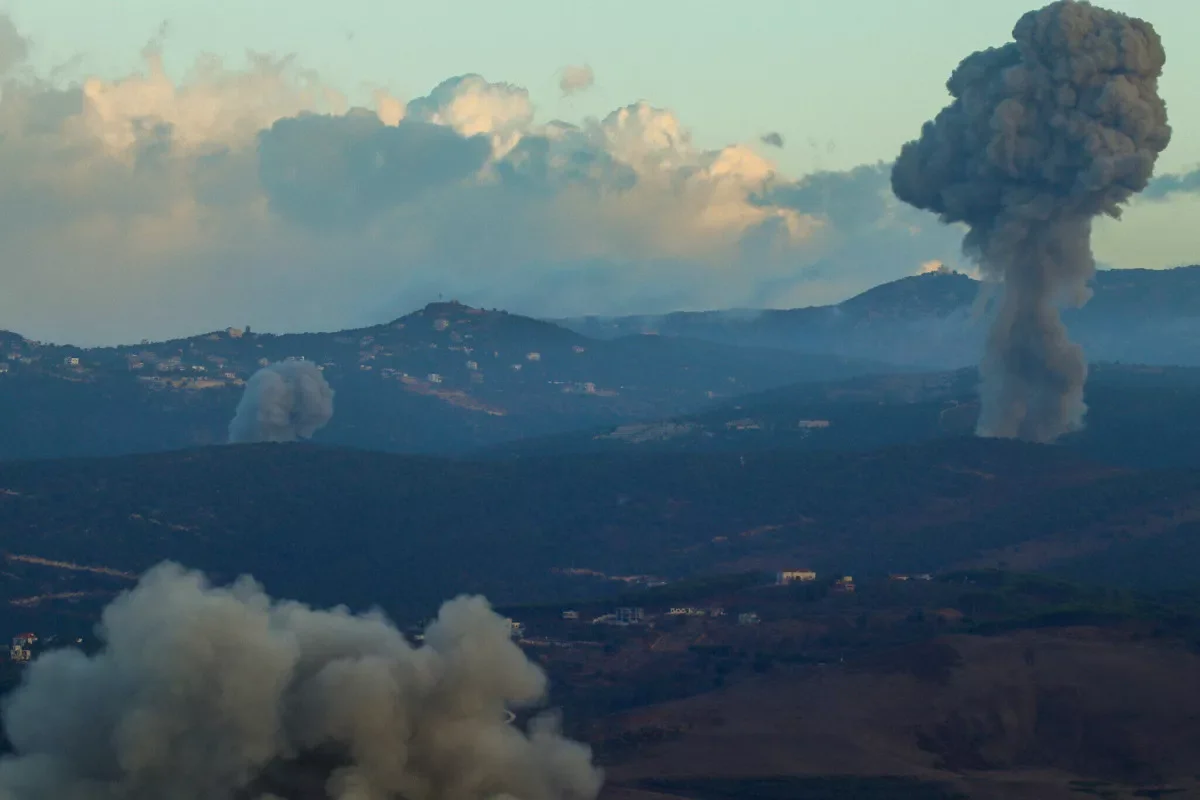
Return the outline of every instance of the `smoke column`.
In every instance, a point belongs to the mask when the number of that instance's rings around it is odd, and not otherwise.
[[[1023,16],[1013,28],[1013,42],[971,54],[958,65],[946,85],[954,101],[923,126],[920,138],[904,145],[892,171],[892,190],[903,202],[938,213],[944,223],[963,222],[970,228],[963,242],[964,253],[978,262],[985,279],[1003,283],[1003,294],[982,361],[980,435],[1048,441],[1082,426],[1087,365],[1081,347],[1070,341],[1057,309],[1062,302],[1081,307],[1091,297],[1088,282],[1095,272],[1090,244],[1091,220],[1100,213],[1119,218],[1121,204],[1147,186],[1157,157],[1171,137],[1165,105],[1156,89],[1166,59],[1159,37],[1149,23],[1074,0],[1060,0]]]
[[[229,442],[235,443],[295,441],[300,438],[309,438],[329,421],[333,414],[333,391],[316,365],[304,360],[288,360],[271,364],[255,372],[248,381],[244,393],[229,427]]]
[[[463,596],[445,603],[425,634],[425,645],[414,649],[380,613],[355,616],[343,609],[315,610],[295,602],[275,602],[248,576],[227,587],[211,587],[201,575],[169,563],[157,566],[105,610],[99,629],[105,647],[91,658],[74,648],[48,652],[28,667],[22,683],[5,701],[4,723],[16,754],[0,759],[0,797],[4,800],[215,800],[321,796],[345,800],[484,800],[593,800],[602,780],[586,746],[560,737],[553,716],[534,718],[527,733],[505,722],[505,708],[531,706],[543,698],[547,680],[511,640],[510,626],[479,597]],[[286,789],[271,776],[295,773],[316,753],[330,766],[317,773],[316,786]]]

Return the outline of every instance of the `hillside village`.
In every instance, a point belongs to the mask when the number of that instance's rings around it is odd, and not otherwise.
[[[603,605],[602,601],[593,601],[549,613],[547,608],[530,609],[529,615],[521,618],[508,617],[513,637],[520,646],[533,649],[558,648],[567,651],[607,646],[618,640],[627,644],[636,643],[643,632],[658,632],[659,640],[648,648],[652,652],[660,650],[664,634],[684,630],[689,621],[700,621],[705,636],[718,635],[723,628],[748,627],[778,621],[780,601],[787,605],[799,597],[810,600],[822,597],[853,595],[857,588],[852,576],[835,576],[822,582],[813,570],[785,570],[777,573],[772,581],[753,580],[732,592],[724,592],[698,603],[662,604],[653,590],[696,592],[687,582],[676,584],[649,576],[602,576],[640,589],[643,605]],[[82,637],[65,637],[59,633],[20,632],[12,636],[6,660],[13,665],[24,665],[48,648],[83,645]],[[891,575],[892,582],[915,580],[932,581],[932,575]],[[422,640],[423,622],[408,627],[409,635],[416,643]],[[589,570],[571,570],[573,574],[597,576],[602,574]],[[804,594],[784,593],[788,587],[805,589]],[[623,629],[629,634],[623,638],[611,631]],[[25,607],[30,605],[17,599],[11,605]],[[721,598],[729,599],[733,605],[727,610]],[[758,591],[757,596],[746,596],[745,590]],[[700,594],[708,594],[708,589],[701,587]]]
[[[249,328],[229,328],[188,339],[110,348],[87,349],[42,343],[6,333],[0,340],[4,374],[28,368],[70,380],[92,380],[101,375],[126,372],[153,386],[192,390],[208,389],[226,385],[241,385],[255,370],[275,360],[291,358],[315,360],[323,370],[377,372],[386,378],[432,384],[481,385],[490,370],[502,375],[517,373],[543,361],[541,351],[516,347],[522,339],[537,339],[536,334],[553,333],[560,341],[555,354],[583,355],[587,348],[577,343],[562,348],[562,340],[583,339],[553,326],[510,317],[546,329],[529,331],[533,337],[504,329],[507,315],[450,302],[435,304],[383,326],[331,334],[258,335]],[[557,381],[562,391],[589,394],[612,393],[590,381]],[[501,334],[497,342],[488,334]]]
[[[341,332],[273,335],[238,326],[172,341],[89,349],[34,341],[0,331],[0,458],[47,458],[166,450],[223,442],[228,423],[250,377],[265,364],[298,358],[318,364],[337,395],[335,417],[317,436],[325,443],[406,452],[450,454],[525,438],[555,435],[694,412],[735,396],[795,382],[834,379],[871,372],[875,367],[836,357],[743,348],[647,335],[604,341],[593,340],[553,324],[511,314],[450,302],[434,304],[386,324]]]
[[[110,348],[86,349],[27,340],[15,334],[0,335],[0,372],[8,376],[31,372],[80,383],[130,375],[151,389],[197,391],[242,386],[255,370],[277,360],[304,359],[316,362],[333,380],[355,373],[373,373],[382,380],[399,382],[409,392],[434,396],[459,407],[496,414],[492,404],[463,402],[464,395],[519,388],[524,395],[533,392],[612,398],[638,385],[613,385],[624,364],[611,361],[612,343],[599,343],[601,354],[590,353],[588,339],[553,325],[500,312],[469,307],[452,301],[434,304],[386,325],[331,334],[258,334],[247,328],[229,328],[188,339]],[[734,374],[704,390],[706,397],[724,396],[740,382]]]

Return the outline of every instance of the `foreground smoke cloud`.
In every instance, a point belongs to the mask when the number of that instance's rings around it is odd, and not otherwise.
[[[982,408],[978,431],[982,435],[1049,441],[1081,426],[1086,409],[1082,396],[1087,369],[1082,348],[1069,340],[1057,308],[1062,301],[1081,306],[1091,295],[1087,285],[1095,270],[1090,241],[1092,219],[1100,214],[1120,217],[1120,205],[1147,186],[1157,157],[1171,139],[1165,104],[1156,89],[1166,59],[1159,37],[1149,23],[1074,0],[1062,0],[1024,15],[1013,29],[1014,42],[974,53],[962,61],[946,84],[954,101],[923,127],[920,139],[905,144],[892,170],[894,194],[911,205],[938,213],[944,222],[967,223],[964,252],[978,261],[986,278],[1004,282],[1004,293],[982,363]]]
[[[229,427],[230,443],[285,442],[310,437],[332,419],[334,393],[318,367],[310,361],[288,360],[263,367],[251,376]]]
[[[330,766],[321,776],[327,796],[344,800],[467,800],[502,797],[523,800],[592,800],[602,781],[586,747],[561,737],[552,716],[535,718],[527,734],[505,722],[505,708],[531,706],[543,698],[547,678],[511,640],[509,626],[481,597],[461,597],[445,603],[425,634],[424,646],[414,649],[381,614],[354,616],[341,609],[321,612],[298,603],[273,601],[247,576],[227,588],[210,586],[201,575],[168,562],[148,572],[136,588],[115,600],[104,612],[100,631],[105,647],[91,658],[73,649],[49,652],[29,667],[22,685],[5,701],[4,722],[15,753],[0,762],[0,797],[4,800],[209,800],[280,797],[281,787],[269,778],[318,750]]]

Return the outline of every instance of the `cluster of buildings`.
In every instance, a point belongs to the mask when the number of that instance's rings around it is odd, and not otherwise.
[[[42,641],[34,632],[24,632],[12,637],[9,652],[9,661],[16,664],[26,664],[31,661],[40,649],[39,642],[43,645],[55,645],[59,640],[56,635],[52,635]],[[80,637],[73,640],[74,645],[81,645],[83,641]]]
[[[776,573],[775,585],[789,585],[799,583],[808,583],[817,581],[817,572],[810,570],[785,570]],[[830,589],[835,593],[847,594],[855,592],[855,584],[852,576],[847,575],[836,578]]]
[[[38,637],[33,633],[29,633],[21,633],[13,637],[10,649],[10,660],[15,663],[26,663],[32,658],[32,647],[38,641]]]

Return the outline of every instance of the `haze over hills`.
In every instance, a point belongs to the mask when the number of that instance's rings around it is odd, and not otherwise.
[[[798,309],[683,312],[656,316],[590,317],[562,320],[567,327],[597,338],[648,332],[742,345],[789,348],[879,360],[899,364],[954,368],[975,364],[982,352],[990,304],[989,295],[980,295],[981,283],[964,273],[933,271],[878,286],[839,304]],[[1105,270],[1098,272],[1092,284],[1095,294],[1083,308],[1064,310],[1063,320],[1090,360],[1200,366],[1200,265],[1159,270]]]
[[[247,378],[262,365],[287,358],[302,358],[318,363],[337,394],[332,422],[317,434],[319,441],[386,450],[448,453],[517,438],[692,410],[738,394],[802,380],[823,380],[896,368],[861,360],[664,337],[634,336],[598,342],[544,321],[441,302],[384,325],[337,333],[274,335],[231,329],[174,341],[90,350],[31,342],[11,333],[0,336],[0,457],[17,458],[120,454],[225,442],[227,428]]]
[[[320,364],[337,395],[334,419],[316,437],[326,443],[408,452],[457,453],[517,440],[661,420],[736,401],[737,397],[800,382],[811,383],[974,364],[982,346],[979,283],[962,274],[935,272],[882,285],[837,306],[779,311],[684,313],[657,318],[570,321],[578,330],[503,312],[439,302],[387,324],[345,332],[275,335],[232,329],[167,342],[93,349],[35,343],[11,333],[0,334],[0,458],[100,455],[160,450],[222,442],[245,381],[263,363],[299,356]],[[1093,301],[1066,317],[1093,361],[1193,365],[1200,361],[1200,266],[1159,271],[1127,270],[1098,273]],[[957,380],[956,404],[970,404],[974,385]],[[884,442],[920,439],[902,424]]]

